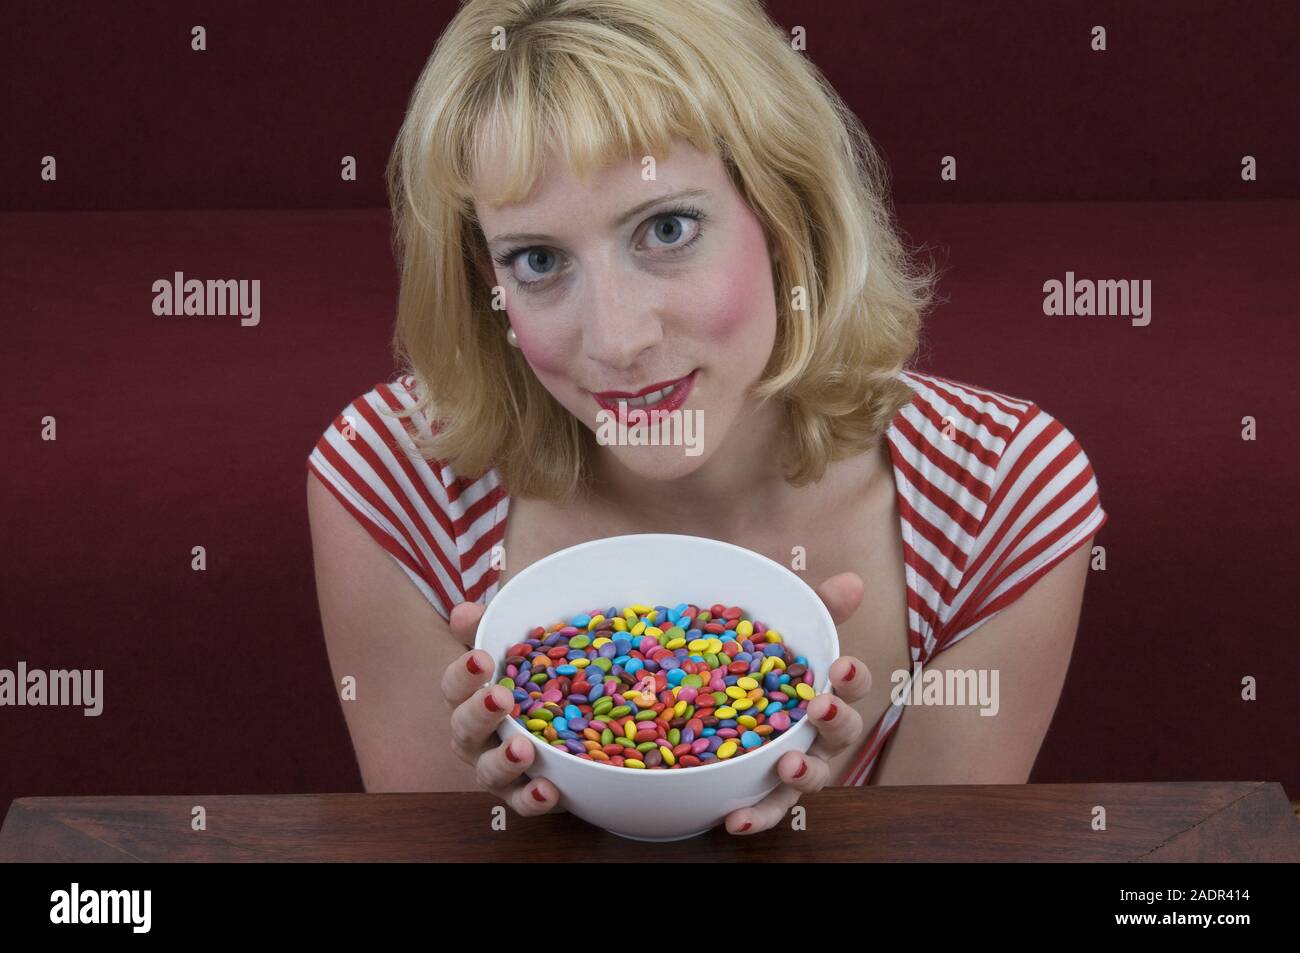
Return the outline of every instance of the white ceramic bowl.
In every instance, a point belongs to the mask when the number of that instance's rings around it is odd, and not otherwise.
[[[840,653],[836,627],[821,598],[799,576],[773,560],[745,548],[704,537],[667,534],[635,534],[595,540],[555,552],[533,564],[508,581],[489,602],[478,627],[475,647],[487,651],[497,663],[492,682],[504,676],[504,652],[538,626],[548,626],[593,607],[722,603],[743,608],[747,614],[781,633],[792,654],[805,657],[814,674],[817,693],[830,691],[828,669]],[[650,841],[679,840],[705,833],[733,811],[756,803],[780,783],[775,764],[786,751],[807,751],[816,738],[816,728],[803,718],[775,740],[734,759],[671,770],[636,770],[588,760],[545,744],[508,716],[497,729],[503,743],[522,735],[539,749],[528,775],[547,778],[559,789],[564,810],[627,839]]]

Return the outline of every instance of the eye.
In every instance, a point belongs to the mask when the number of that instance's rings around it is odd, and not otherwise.
[[[544,246],[524,246],[506,250],[494,256],[495,263],[509,271],[509,278],[516,289],[529,293],[540,291],[551,284],[550,278],[558,273],[559,255],[551,248]],[[660,244],[651,244],[650,249],[673,256],[698,241],[703,231],[702,223],[706,217],[705,212],[694,206],[684,206],[669,209],[653,216],[646,222],[651,225],[649,232]],[[692,223],[692,229],[684,228],[677,220],[686,220]],[[691,237],[683,242],[681,236],[693,230]],[[520,263],[524,266],[520,269],[514,267]]]
[[[684,206],[670,209],[656,215],[649,220],[651,227],[647,233],[665,244],[649,247],[675,252],[692,245],[701,235],[703,228],[702,223],[706,216],[701,210],[694,206]],[[689,231],[694,233],[684,242],[679,239]],[[683,220],[691,223],[688,228],[679,223]]]

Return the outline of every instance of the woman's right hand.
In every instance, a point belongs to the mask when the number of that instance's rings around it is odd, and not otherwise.
[[[515,737],[507,744],[496,743],[495,729],[503,719],[509,717],[515,703],[512,692],[504,686],[486,684],[495,669],[495,661],[486,651],[475,649],[464,654],[449,665],[442,676],[442,691],[452,712],[450,747],[461,759],[475,767],[479,786],[502,799],[520,815],[529,816],[560,810],[558,789],[546,778],[519,780],[536,758],[535,746],[526,738]],[[453,634],[462,644],[473,645],[478,624],[485,610],[481,604],[466,602],[455,605],[449,617]]]

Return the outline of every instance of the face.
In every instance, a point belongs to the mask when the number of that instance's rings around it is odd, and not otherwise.
[[[724,447],[747,403],[746,391],[762,374],[774,346],[777,316],[769,250],[762,225],[733,186],[719,157],[677,142],[668,156],[656,156],[656,179],[643,180],[640,160],[608,165],[584,182],[555,160],[527,202],[495,208],[479,199],[474,204],[521,353],[548,392],[595,433],[605,452],[649,479],[668,480],[692,472]],[[704,437],[692,454],[678,445],[644,445],[632,440],[610,443],[606,439],[624,413],[627,428],[635,429],[648,412],[620,402],[617,397],[663,390],[671,382],[676,386],[649,409],[676,410],[702,424]],[[639,424],[643,434],[664,422]]]

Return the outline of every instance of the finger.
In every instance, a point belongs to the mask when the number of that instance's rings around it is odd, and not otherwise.
[[[729,834],[752,834],[767,830],[781,822],[802,794],[800,790],[787,784],[780,784],[764,798],[750,807],[738,809],[727,815],[723,825]]]
[[[492,676],[494,663],[489,653],[482,650],[471,650],[455,660],[444,669],[441,681],[442,694],[450,707],[458,706],[480,689]]]
[[[517,813],[523,816],[533,816],[553,812],[563,812],[563,808],[559,806],[559,791],[547,778],[526,779],[508,787],[495,789],[490,792],[504,800]]]
[[[503,686],[483,686],[453,710],[451,720],[451,747],[463,759],[473,763],[485,749],[498,724],[512,713],[514,703],[512,693]]]
[[[835,660],[829,670],[832,691],[849,703],[859,701],[867,695],[872,681],[870,672],[866,664],[856,657],[844,655]]]
[[[818,695],[808,703],[805,716],[818,730],[818,736],[809,751],[817,755],[831,755],[849,746],[860,738],[864,725],[861,715],[843,699],[829,693]]]
[[[862,580],[856,573],[844,572],[831,577],[825,581],[815,590],[827,607],[836,626],[843,624],[850,618],[862,602],[865,591],[865,586]]]
[[[534,746],[527,738],[513,737],[509,741],[484,751],[476,763],[476,780],[479,785],[488,790],[500,790],[512,785],[535,762],[536,752]]]
[[[830,780],[831,768],[825,757],[816,756],[811,749],[808,753],[788,752],[779,759],[777,766],[778,775],[782,781],[798,790],[802,794],[813,793],[822,789]]]
[[[485,611],[485,607],[481,604],[470,602],[464,602],[454,605],[449,616],[449,624],[453,634],[459,642],[469,648],[473,648],[478,625]]]

